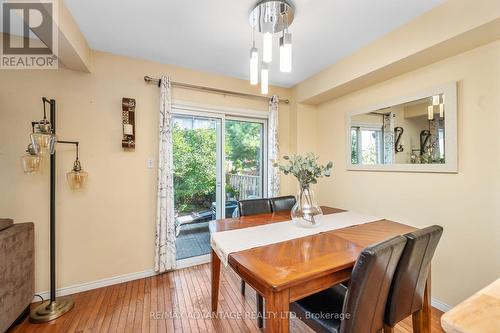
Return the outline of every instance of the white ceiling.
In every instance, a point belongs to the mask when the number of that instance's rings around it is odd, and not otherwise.
[[[248,21],[248,14],[257,0],[65,0],[67,6],[93,49],[185,67],[248,80],[249,52],[251,45],[251,31]],[[296,16],[290,30],[293,35],[293,73],[279,73],[278,43],[276,39],[273,60],[270,70],[270,83],[289,88],[309,77],[443,2],[443,0],[295,0]],[[261,49],[259,37],[257,47]]]

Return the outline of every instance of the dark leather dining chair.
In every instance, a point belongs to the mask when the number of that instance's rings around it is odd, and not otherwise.
[[[268,213],[272,213],[271,203],[270,203],[269,199],[265,198],[263,199],[254,199],[242,200],[238,201],[238,207],[240,216],[246,216],[260,214]]]
[[[269,199],[250,199],[246,200],[240,200],[238,203],[238,208],[240,216],[246,216],[260,214],[268,213],[272,213],[272,209],[271,204]],[[261,329],[263,325],[263,298],[258,292],[256,295],[258,326]],[[244,280],[241,280],[241,292],[244,296],[246,284]]]
[[[389,295],[385,316],[385,325],[384,332],[394,332],[393,327],[399,322],[408,316],[413,315],[413,329],[415,333],[424,330],[420,327],[422,323],[417,312],[423,309],[423,301],[427,278],[430,271],[430,267],[433,256],[444,229],[440,226],[435,225],[406,234],[407,242],[394,276]]]
[[[364,249],[357,260],[351,275],[349,288],[340,284],[292,303],[289,308],[299,318],[316,332],[343,333],[377,333],[384,328],[384,315],[387,299],[393,276],[406,242],[406,238],[402,236],[397,236]]]
[[[280,196],[282,197],[278,197],[270,198],[271,207],[273,212],[282,211],[291,211],[296,202],[296,198],[293,196]]]

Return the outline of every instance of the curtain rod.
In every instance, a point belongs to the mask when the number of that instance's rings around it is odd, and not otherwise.
[[[183,83],[171,81],[171,84],[178,87],[191,90],[204,91],[213,93],[217,94],[233,96],[254,99],[264,100],[269,101],[269,97],[262,96],[250,94],[231,91],[213,88],[206,87],[197,85]],[[159,85],[161,79],[153,78],[149,76],[144,76],[144,80],[147,82],[151,82],[155,83]],[[289,99],[283,99],[283,100],[278,97],[279,102],[284,102],[285,104],[289,104]]]

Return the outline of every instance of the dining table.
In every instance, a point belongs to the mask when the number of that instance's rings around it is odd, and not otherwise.
[[[378,219],[367,223],[363,223],[279,242],[250,248],[227,254],[227,263],[243,280],[265,299],[265,332],[276,332],[285,333],[290,331],[290,317],[289,307],[290,303],[349,280],[356,260],[364,248],[393,237],[415,231],[415,227],[384,219]],[[209,229],[212,236],[216,233],[255,227],[292,220],[289,211],[278,212],[209,221]],[[424,295],[424,308],[413,315],[413,325],[415,333],[429,333],[431,324],[430,286],[431,279],[429,274]],[[221,259],[212,243],[211,262],[211,310],[216,314],[218,307]],[[343,213],[347,211],[341,209],[321,206],[324,215]]]

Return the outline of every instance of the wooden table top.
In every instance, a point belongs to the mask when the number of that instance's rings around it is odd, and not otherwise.
[[[367,246],[390,238],[394,236],[403,234],[416,230],[412,227],[387,220],[378,221],[335,230],[278,243],[263,246],[229,254],[229,265],[241,275],[249,276],[257,283],[274,290],[281,290],[295,286],[318,277],[330,274],[353,266],[361,251]],[[290,212],[278,212],[273,214],[265,214],[211,221],[209,225],[210,232],[215,232],[245,228],[290,220]],[[322,207],[324,214],[332,214],[345,211],[337,208]]]
[[[500,278],[494,282],[447,312],[442,316],[441,321],[443,329],[448,333],[494,333],[500,331]]]

